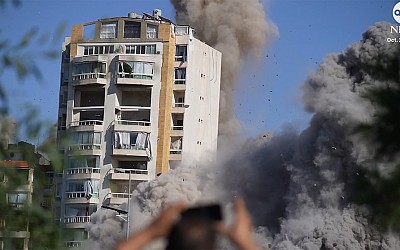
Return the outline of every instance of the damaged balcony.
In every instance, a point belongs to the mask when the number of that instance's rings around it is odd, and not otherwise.
[[[92,204],[97,204],[99,201],[98,196],[99,198],[99,180],[95,180],[88,179],[84,180],[68,180],[66,184],[67,191],[65,193],[65,203],[68,204],[77,204],[75,203],[87,204],[91,203]]]
[[[125,180],[111,180],[110,183],[110,192],[108,193],[104,199],[104,204],[113,205],[119,205],[127,202],[128,197],[132,196],[132,193],[130,196],[128,192],[129,190],[129,179]],[[135,189],[139,183],[144,182],[139,180],[133,180],[132,178],[131,183],[131,190]]]
[[[153,86],[155,82],[154,81],[154,62],[141,61],[137,61],[119,60],[117,63],[118,66],[117,79],[116,83],[119,84],[138,85]],[[137,56],[138,58],[141,56]]]
[[[169,160],[182,160],[182,145],[183,137],[181,136],[171,136],[170,151],[169,150],[170,155]]]
[[[106,63],[104,62],[96,61],[92,61],[86,62],[88,61],[84,62],[74,62],[72,68],[73,69],[72,74],[72,82],[73,86],[81,85],[85,85],[96,84],[105,85],[107,81],[106,80],[106,74],[107,76],[106,67]]]
[[[147,157],[148,160],[152,158],[151,152],[150,139],[150,133],[142,132],[120,131],[114,131],[113,156],[134,156]]]

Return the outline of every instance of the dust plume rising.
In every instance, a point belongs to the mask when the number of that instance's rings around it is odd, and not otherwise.
[[[241,65],[246,56],[251,56],[256,57],[261,54],[264,47],[267,43],[277,36],[278,32],[276,26],[271,22],[267,20],[262,4],[257,0],[170,0],[176,11],[176,20],[178,24],[185,25],[189,25],[195,28],[197,37],[222,53],[221,93],[220,102],[219,135],[225,138],[239,133],[240,127],[239,121],[235,118],[234,109],[234,95],[235,79],[241,68]]]

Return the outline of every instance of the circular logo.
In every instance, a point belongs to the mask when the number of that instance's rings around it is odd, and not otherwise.
[[[396,21],[396,22],[400,23],[400,2],[399,2],[394,6],[393,10],[392,15],[393,13],[393,17]]]

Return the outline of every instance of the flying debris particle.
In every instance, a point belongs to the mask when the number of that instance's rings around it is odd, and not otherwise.
[[[272,93],[272,90],[268,91]]]
[[[341,196],[341,200],[344,200],[344,196]]]
[[[271,101],[269,98],[268,101]]]
[[[333,150],[337,150],[337,148],[333,146],[331,147]]]

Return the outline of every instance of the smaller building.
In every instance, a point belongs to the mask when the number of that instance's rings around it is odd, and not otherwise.
[[[0,198],[1,196],[0,209],[3,211],[0,215],[0,249],[20,249],[27,250],[30,237],[29,226],[29,219],[28,210],[25,209],[26,205],[32,204],[33,182],[33,167],[27,161],[19,160],[4,160],[0,162]]]
[[[41,154],[36,151],[35,146],[25,142],[20,142],[16,144],[8,144],[6,149],[1,153],[0,168],[0,250],[12,249],[25,250],[32,248],[33,244],[44,248],[46,244],[44,239],[34,239],[34,235],[29,231],[38,224],[32,223],[32,217],[31,208],[39,209],[49,218],[56,217],[55,211],[60,210],[56,208],[54,176],[54,170],[48,158],[45,154]],[[48,221],[49,225],[54,222]]]

